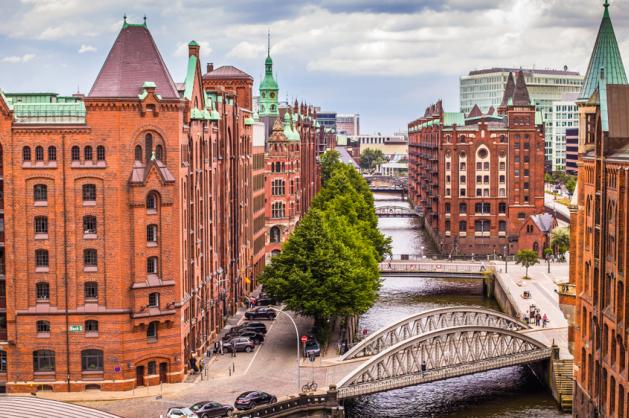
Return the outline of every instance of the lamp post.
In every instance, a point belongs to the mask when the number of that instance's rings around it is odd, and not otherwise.
[[[508,271],[508,265],[507,261],[508,251],[508,247],[506,244],[503,248],[504,252],[505,266],[505,273],[509,272]]]
[[[300,340],[299,331],[297,326],[294,320],[291,315],[284,311],[273,307],[268,307],[277,312],[285,315],[289,318],[293,325],[296,333],[296,343],[297,351],[296,349],[297,357],[296,363],[297,369],[297,379],[298,393],[301,389],[300,380]]]

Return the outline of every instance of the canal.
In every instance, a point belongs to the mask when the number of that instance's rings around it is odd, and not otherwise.
[[[552,397],[526,366],[518,366],[382,393],[355,399],[346,403],[347,418],[368,418],[475,417],[567,417],[571,415],[561,413]],[[404,277],[387,277],[383,283],[378,302],[361,319],[361,327],[366,328],[371,332],[411,314],[439,307],[454,306],[472,306],[499,309],[496,301],[482,297],[482,284],[477,280],[445,279],[427,279]],[[430,243],[417,228],[416,219],[396,218],[381,218],[378,223],[382,232],[392,237],[394,254],[408,254],[412,255],[431,254],[434,250]],[[387,194],[376,194],[376,206],[409,205],[400,201],[398,196]]]

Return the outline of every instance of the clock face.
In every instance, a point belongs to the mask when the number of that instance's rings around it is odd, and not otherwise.
[[[275,98],[275,93],[273,92],[271,92],[270,95],[271,98]]]
[[[262,98],[265,98],[266,97],[266,93],[264,92],[262,92],[261,95]]]

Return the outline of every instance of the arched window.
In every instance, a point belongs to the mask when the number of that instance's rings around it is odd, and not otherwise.
[[[82,371],[103,371],[103,351],[96,349],[89,349],[81,351],[82,367]]]
[[[73,146],[71,150],[71,157],[72,161],[79,161],[80,159],[80,148],[77,146]]]
[[[158,337],[158,333],[159,323],[156,321],[152,321],[154,322],[150,322],[147,328],[147,338],[149,342],[152,342],[157,341]]]
[[[33,352],[33,368],[34,372],[55,372],[55,352],[51,350],[38,350]]]
[[[84,267],[97,267],[97,260],[98,262],[97,255],[97,250],[95,249],[84,249],[83,255],[84,261]]]
[[[158,206],[157,201],[157,197],[156,193],[152,192],[150,193],[149,193],[147,197],[146,204],[147,210],[152,211],[156,211]]]
[[[142,161],[142,148],[140,145],[136,145],[135,148],[135,161]]]
[[[274,202],[272,205],[272,218],[284,218],[285,216],[285,206],[283,202]]]
[[[147,226],[147,242],[152,243],[156,243],[158,239],[158,228],[156,224],[152,224]]]
[[[100,161],[104,161],[105,159],[105,147],[101,145],[100,144],[97,148],[97,160]]]
[[[92,184],[84,184],[82,187],[82,194],[83,200],[84,202],[89,201],[96,201],[96,185]]]
[[[154,256],[152,256],[147,258],[147,273],[150,274],[158,274],[158,257]]]
[[[83,233],[86,234],[96,234],[97,232],[97,221],[95,216],[89,215],[87,215],[83,217]]]
[[[281,166],[280,162],[276,162],[275,165],[275,172],[281,172]]]
[[[48,250],[42,249],[38,249],[35,251],[36,267],[41,268],[47,268],[49,265],[49,257]],[[48,286],[47,282],[45,285]]]
[[[281,233],[279,227],[275,226],[270,229],[270,242],[273,243],[279,243],[281,240]]]
[[[49,333],[51,328],[50,326],[50,322],[45,320],[38,320],[36,324],[36,329],[38,333]]]
[[[274,179],[272,183],[272,195],[275,196],[281,196],[285,194],[285,181],[281,179]]]
[[[466,214],[467,212],[467,204],[465,203],[460,203],[459,206],[459,213],[462,214]]]
[[[48,149],[48,160],[51,161],[56,161],[56,147],[54,146],[49,146]]]
[[[43,202],[47,201],[47,186],[43,184],[36,184],[34,187],[34,201],[39,202]]]
[[[151,307],[155,307],[159,308],[160,304],[160,294],[157,292],[152,292],[154,293],[150,293],[148,297],[148,306]]]
[[[145,135],[145,153],[147,162],[150,160],[153,148],[153,140],[152,135],[149,133]]]
[[[35,218],[35,234],[47,234],[48,232],[48,220],[47,216],[38,216],[36,217]]]
[[[84,296],[86,300],[94,300],[98,299],[98,283],[93,281],[89,281],[84,283]]]
[[[91,146],[85,146],[84,151],[84,160],[88,161],[93,159],[93,150]]]
[[[23,149],[23,160],[26,161],[30,161],[31,159],[31,150],[29,146],[24,146]]]
[[[165,160],[164,159],[164,154],[163,147],[161,144],[156,146],[156,160],[161,161]]]
[[[99,330],[99,324],[97,320],[86,320],[85,323],[85,331],[88,332],[98,332]]]
[[[35,149],[35,157],[36,161],[43,161],[44,159],[44,150],[42,146],[37,146]]]
[[[538,242],[534,242],[533,246],[533,250],[536,252],[539,252],[539,246]]]
[[[524,212],[520,212],[519,214],[518,212],[518,220],[524,220],[526,218],[526,214]]]

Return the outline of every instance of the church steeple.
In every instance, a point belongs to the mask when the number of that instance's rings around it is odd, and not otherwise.
[[[265,75],[259,87],[260,96],[259,101],[259,117],[270,116],[276,117],[279,116],[278,102],[278,93],[279,89],[278,84],[273,75],[273,62],[270,53],[271,44],[270,43],[270,30],[267,36],[267,56],[265,62]]]
[[[605,78],[607,84],[628,84],[627,78],[612,24],[609,12],[609,5],[608,0],[605,0],[603,17],[592,53],[582,89],[579,97],[582,99],[588,99],[597,87],[602,69],[604,70]]]

